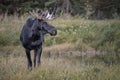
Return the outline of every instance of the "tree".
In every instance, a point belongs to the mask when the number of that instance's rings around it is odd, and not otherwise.
[[[88,19],[106,19],[106,18],[108,19],[120,16],[120,4],[119,6],[120,0],[0,0],[0,14],[5,14],[5,13],[9,15],[14,15],[14,13],[16,13],[20,16],[25,13],[31,10],[42,9],[47,8],[50,12],[54,12],[54,16],[55,15],[59,16],[68,13],[66,14],[71,14],[72,16],[77,15],[78,15],[82,16]]]

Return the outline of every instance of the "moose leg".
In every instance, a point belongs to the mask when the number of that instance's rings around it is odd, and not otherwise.
[[[38,62],[37,60],[38,63],[38,67],[41,63],[40,59],[41,57],[42,49],[42,45],[38,50],[37,52],[38,56]]]
[[[31,57],[30,50],[26,49],[26,53],[28,64],[28,70],[29,68],[32,69],[32,64]]]
[[[36,62],[37,50],[35,48],[34,53],[34,67],[36,67]]]

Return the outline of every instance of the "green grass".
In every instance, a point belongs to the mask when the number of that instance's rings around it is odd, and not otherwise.
[[[57,36],[51,37],[53,36],[47,35],[45,37],[45,41],[43,47],[42,62],[41,66],[36,68],[31,71],[27,70],[27,61],[24,50],[20,44],[19,38],[20,32],[27,18],[19,19],[15,17],[9,17],[4,20],[4,21],[0,22],[0,80],[119,80],[120,78],[120,53],[119,55],[120,49],[120,21],[118,20],[103,20],[99,21],[95,20],[90,20],[76,19],[72,18],[64,20],[62,19],[58,19],[54,21],[48,21],[57,28],[58,32]],[[33,51],[31,55],[33,56]]]
[[[104,20],[100,21],[94,20],[82,20],[70,18],[72,19],[68,20],[58,19],[54,21],[50,21],[49,23],[50,23],[56,27],[58,31],[58,32],[57,36],[53,37],[50,37],[50,35],[46,35],[45,37],[45,41],[44,45],[46,46],[50,46],[59,44],[70,43],[77,44],[74,46],[77,46],[79,50],[79,48],[85,48],[84,46],[86,45],[95,49],[107,51],[114,51],[119,52],[120,50],[120,35],[120,21],[118,20]],[[20,45],[19,37],[20,35],[20,31],[21,31],[23,24],[24,26],[25,20],[28,18],[25,18],[21,20],[16,18],[10,21],[11,17],[6,20],[1,22],[0,27],[0,46],[3,46]]]

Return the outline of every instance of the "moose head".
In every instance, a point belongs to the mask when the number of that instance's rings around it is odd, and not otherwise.
[[[31,36],[30,37],[37,35],[44,35],[48,33],[52,36],[54,36],[58,33],[57,32],[56,28],[47,22],[49,20],[53,20],[53,18],[51,18],[49,19],[47,15],[45,18],[45,15],[44,17],[42,13],[41,15],[34,12],[29,12],[31,15],[35,17],[35,18],[32,25],[31,30]]]

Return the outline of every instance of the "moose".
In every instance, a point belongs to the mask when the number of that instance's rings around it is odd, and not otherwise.
[[[21,43],[25,50],[27,58],[28,66],[27,64],[28,69],[32,69],[32,63],[30,51],[33,50],[34,50],[34,58],[33,63],[34,61],[34,67],[36,67],[36,60],[37,58],[38,67],[41,63],[40,58],[41,58],[42,48],[42,44],[44,41],[44,37],[46,33],[47,35],[47,33],[51,35],[51,36],[55,36],[57,33],[57,29],[46,21],[50,19],[48,19],[37,13],[30,12],[31,15],[35,17],[34,19],[30,18],[27,19],[26,22],[23,27],[20,35],[20,39]]]

